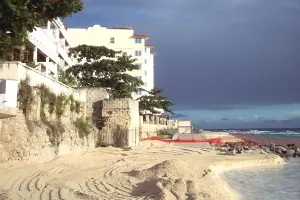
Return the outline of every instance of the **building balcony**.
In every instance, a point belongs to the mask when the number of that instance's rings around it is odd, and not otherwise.
[[[57,63],[59,62],[59,57],[57,53],[57,48],[55,42],[53,42],[53,39],[45,32],[47,31],[40,28],[36,28],[36,30],[31,33],[28,34],[28,40],[35,46],[39,49],[47,56],[51,58],[51,60],[52,60]]]
[[[68,54],[68,50],[64,45],[63,43],[62,45],[62,41],[59,41],[59,44],[57,46],[57,50],[59,54],[60,58],[66,61],[68,65],[73,65],[73,61],[72,60],[69,56]]]

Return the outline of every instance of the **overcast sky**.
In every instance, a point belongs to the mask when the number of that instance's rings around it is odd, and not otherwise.
[[[136,33],[146,34],[150,36],[148,43],[154,44],[157,55],[155,59],[155,84],[166,89],[165,95],[175,104],[173,109],[177,113],[174,117],[182,119],[192,119],[197,127],[206,128],[251,128],[274,127],[300,127],[300,0],[153,0],[149,1],[133,0],[85,0],[85,10],[64,21],[68,27],[79,27],[86,28],[95,24],[103,26],[132,26]]]

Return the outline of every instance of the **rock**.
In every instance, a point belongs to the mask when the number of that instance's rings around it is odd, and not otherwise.
[[[237,153],[236,149],[233,149],[232,153],[231,151],[232,155],[235,155]]]
[[[257,150],[258,148],[258,146],[251,146],[252,151],[253,150]]]
[[[270,146],[270,150],[273,151],[275,151],[276,148],[274,144],[271,144]]]
[[[244,150],[247,151],[251,149],[247,146],[244,146]]]
[[[267,153],[271,153],[269,152],[271,151],[269,147],[263,146],[260,148]]]
[[[281,146],[276,146],[276,149],[281,151],[282,152],[286,152],[287,150],[285,147]]]
[[[237,146],[236,151],[238,152],[236,153],[240,153],[239,154],[243,152],[244,150],[243,146]]]
[[[260,154],[267,154],[269,153],[265,152],[262,148]]]
[[[295,152],[295,150],[289,150],[286,152],[286,156],[294,156]]]

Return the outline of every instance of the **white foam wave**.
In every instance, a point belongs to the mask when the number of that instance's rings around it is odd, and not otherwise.
[[[266,135],[295,135],[295,136],[300,135],[300,132],[292,131],[288,130],[284,131],[280,130],[282,131],[278,131],[270,130],[271,131],[263,130],[257,130],[253,129],[255,130],[228,130],[225,132],[232,133],[249,134]]]

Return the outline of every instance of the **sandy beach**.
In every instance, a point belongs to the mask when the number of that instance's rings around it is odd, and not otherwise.
[[[222,176],[222,171],[245,167],[264,165],[276,165],[285,163],[280,157],[273,155],[265,155],[254,153],[250,153],[239,155],[226,155],[216,150],[205,148],[193,148],[155,141],[143,141],[136,149],[126,150],[111,147],[92,149],[80,154],[75,154],[57,158],[47,163],[34,163],[30,164],[20,163],[0,164],[0,199],[10,199],[14,200],[21,199],[90,199],[163,199],[168,200],[195,199],[210,199],[215,200],[220,199],[242,199],[240,195],[228,186]]]

